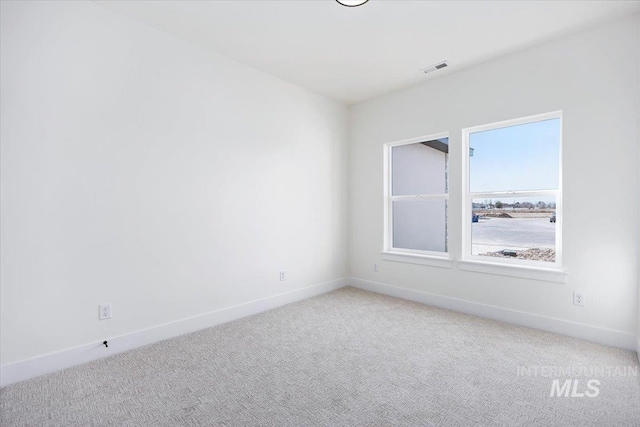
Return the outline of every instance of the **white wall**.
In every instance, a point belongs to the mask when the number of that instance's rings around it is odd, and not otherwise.
[[[88,343],[347,276],[347,111],[346,107],[86,2],[2,2],[1,40],[1,179],[2,183],[1,244],[1,365]],[[98,322],[98,303],[112,303],[114,318]],[[278,270],[287,270],[287,280],[280,283]]]
[[[625,338],[624,345],[631,347],[636,328],[638,292],[638,163],[637,148],[639,139],[638,68],[640,49],[637,34],[640,19],[636,16],[538,46],[354,106],[350,118],[351,276],[355,278],[568,321],[619,331]],[[383,241],[383,144],[412,137],[449,131],[450,161],[449,246],[451,254],[458,259],[461,254],[461,132],[463,128],[536,114],[564,110],[564,262],[569,282],[563,284],[462,271],[455,265],[450,269],[380,260]],[[572,305],[573,290],[585,292],[586,308]],[[379,263],[379,273],[373,272],[372,263]]]
[[[639,362],[640,360],[640,252],[637,259],[638,265],[638,273],[639,277],[638,284],[638,292],[637,305],[638,313],[636,333],[636,350]],[[638,81],[638,97],[637,95],[638,114],[636,120],[639,135],[640,133],[640,53],[638,56],[638,67],[637,71],[638,75],[637,77]],[[636,28],[636,38],[638,41],[639,46],[640,44],[640,16],[639,18],[639,24]],[[637,145],[638,159],[638,167],[640,170],[640,137]],[[638,223],[638,243],[640,248],[640,216],[639,214]],[[640,190],[637,196],[638,206],[640,211]],[[640,189],[640,172],[638,175],[638,188]]]

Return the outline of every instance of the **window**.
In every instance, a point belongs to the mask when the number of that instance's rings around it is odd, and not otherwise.
[[[385,253],[406,254],[447,258],[448,247],[447,220],[448,187],[448,160],[449,144],[448,133],[398,142],[385,145],[385,163],[386,167],[385,180]]]
[[[462,132],[465,145],[463,167],[466,172],[463,187],[465,211],[463,217],[463,260],[471,260],[522,266],[556,268],[561,266],[562,209],[561,174],[561,112],[551,113],[466,129]]]

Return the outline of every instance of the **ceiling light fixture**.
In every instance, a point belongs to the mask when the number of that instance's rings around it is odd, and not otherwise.
[[[362,5],[368,2],[370,0],[336,0],[338,3],[344,6],[349,7],[357,7]]]

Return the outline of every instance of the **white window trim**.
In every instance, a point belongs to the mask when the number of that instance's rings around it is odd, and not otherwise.
[[[462,129],[463,148],[462,153],[462,204],[463,208],[462,217],[462,256],[459,262],[459,268],[462,270],[529,278],[539,280],[566,282],[566,274],[562,268],[562,232],[563,228],[562,189],[562,153],[563,149],[562,138],[562,110],[546,113]],[[559,174],[558,189],[546,191],[513,191],[470,193],[469,182],[469,135],[472,133],[537,122],[556,118],[560,120]],[[556,199],[556,259],[554,263],[503,258],[490,258],[472,255],[472,246],[471,237],[472,223],[470,219],[472,214],[472,198],[486,198],[526,196],[534,197],[539,195],[553,195]]]
[[[451,268],[452,266],[453,260],[447,256],[428,255],[398,252],[391,252],[383,251],[381,254],[381,259],[389,261],[401,262],[406,263],[422,265],[445,268]]]
[[[448,252],[424,251],[399,248],[393,248],[393,222],[392,201],[399,200],[433,199],[434,200],[449,200],[449,193],[443,194],[437,194],[402,196],[391,196],[392,176],[392,148],[399,146],[412,144],[444,138],[449,138],[449,132],[442,132],[388,143],[384,144],[383,166],[384,170],[384,181],[383,190],[384,206],[383,249],[381,253],[382,259],[386,260],[433,266],[447,268],[451,268],[452,262]],[[447,213],[447,224],[449,216]]]

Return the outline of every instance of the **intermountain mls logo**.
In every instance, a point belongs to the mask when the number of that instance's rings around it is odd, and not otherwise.
[[[588,397],[593,398],[598,396],[600,392],[598,387],[601,384],[599,380],[593,379],[588,380],[586,384],[587,390],[583,392],[579,392],[579,379],[572,380],[567,378],[561,387],[559,379],[554,379],[552,382],[550,397]]]
[[[601,381],[596,378],[611,377],[638,377],[638,366],[574,366],[570,367],[554,366],[517,366],[517,375],[524,377],[535,377],[539,376],[552,378],[550,394],[550,397],[596,398],[600,393]],[[568,379],[559,379],[564,377]]]

